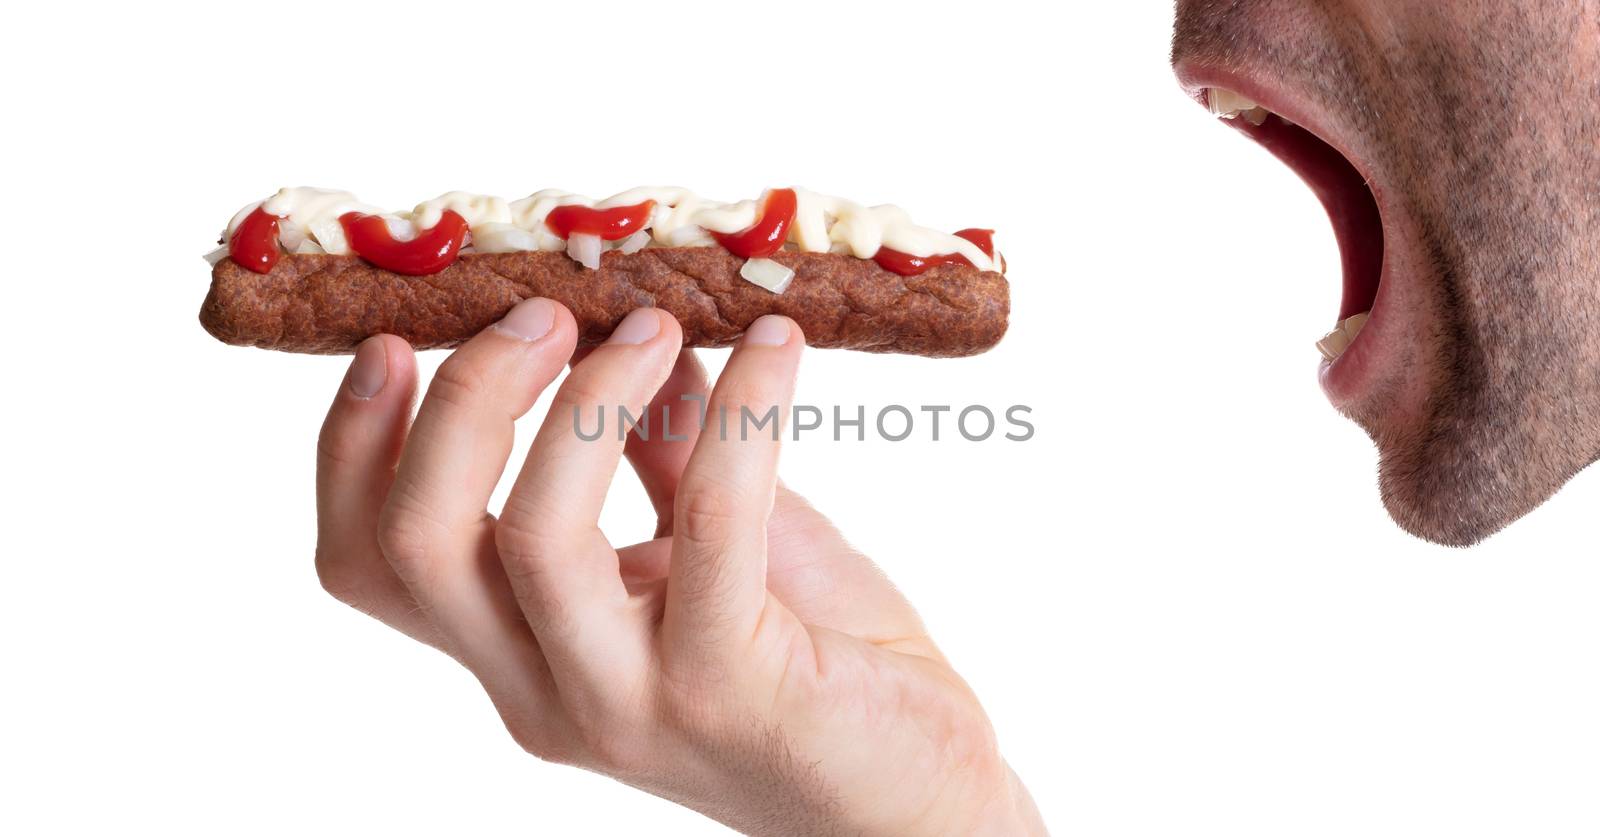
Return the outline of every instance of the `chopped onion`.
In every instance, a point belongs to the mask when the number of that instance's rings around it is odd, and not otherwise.
[[[665,242],[669,247],[713,246],[715,242],[702,228],[691,225],[686,225],[673,230],[665,236]]]
[[[341,223],[335,218],[329,218],[320,220],[310,225],[308,230],[310,234],[326,253],[333,255],[348,255],[349,247]]]
[[[769,259],[750,259],[741,267],[740,274],[743,278],[775,294],[783,294],[795,276],[794,270],[776,261]]]
[[[599,235],[577,233],[570,236],[567,243],[567,252],[570,257],[584,266],[592,270],[598,270],[604,243]]]
[[[472,229],[472,243],[478,252],[489,253],[498,253],[532,251],[540,250],[538,237],[532,232],[510,224],[489,222],[480,225]]]
[[[228,257],[230,253],[229,245],[225,244],[204,255],[203,257],[210,266],[214,267],[222,260]]]
[[[631,254],[643,249],[651,242],[651,233],[647,230],[639,230],[621,241],[617,248],[624,254]]]
[[[305,229],[287,218],[279,219],[279,240],[283,248],[290,252],[297,252],[299,247],[306,239],[306,233]]]
[[[415,224],[411,220],[395,216],[385,215],[383,219],[392,237],[399,241],[409,241],[416,238],[418,231]]]
[[[307,238],[301,241],[299,245],[292,250],[293,253],[299,255],[314,255],[325,254],[325,250],[315,242]]]

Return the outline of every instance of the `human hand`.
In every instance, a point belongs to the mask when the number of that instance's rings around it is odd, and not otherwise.
[[[417,378],[414,354],[398,337],[374,337],[362,345],[329,414],[319,444],[317,569],[332,595],[453,656],[477,676],[518,744],[539,757],[604,773],[753,834],[1043,834],[1033,803],[999,754],[991,725],[973,694],[933,645],[912,608],[873,564],[847,544],[827,520],[777,482],[778,433],[737,433],[740,408],[788,417],[804,336],[786,318],[763,317],[734,351],[713,392],[670,315],[649,308],[631,313],[607,342],[577,362],[559,390],[499,518],[486,509],[513,445],[513,427],[573,355],[577,332],[571,313],[555,303],[533,299],[457,350],[439,369],[412,425],[409,420]],[[624,454],[639,476],[660,520],[654,540],[615,550],[597,526],[604,497]],[[649,403],[650,439],[610,429],[594,442],[579,438],[575,419]],[[683,396],[707,398],[707,428],[699,432],[699,410]],[[730,432],[719,433],[716,417],[726,409]],[[670,425],[662,427],[662,406],[672,406]]]

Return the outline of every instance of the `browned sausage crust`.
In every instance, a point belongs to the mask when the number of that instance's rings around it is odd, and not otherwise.
[[[302,353],[349,354],[366,337],[380,333],[396,334],[420,350],[454,346],[496,321],[520,300],[540,296],[562,302],[575,314],[582,344],[599,343],[632,309],[655,306],[672,313],[683,326],[686,347],[713,347],[733,344],[751,322],[766,313],[784,314],[799,323],[811,346],[943,357],[973,356],[995,346],[1006,332],[1009,310],[1008,284],[1002,275],[960,265],[939,266],[917,277],[901,277],[868,260],[842,255],[782,251],[773,258],[797,271],[791,286],[778,296],[740,277],[743,260],[718,247],[688,247],[605,253],[599,271],[586,270],[562,252],[467,254],[438,275],[410,277],[384,271],[352,256],[284,255],[269,274],[256,274],[225,258],[214,267],[211,288],[199,315],[204,329],[225,343]]]

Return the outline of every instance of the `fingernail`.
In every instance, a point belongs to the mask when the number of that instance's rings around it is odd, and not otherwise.
[[[555,305],[549,300],[542,298],[534,298],[523,301],[510,310],[495,327],[499,330],[513,337],[530,342],[540,339],[551,331],[555,323],[556,313]]]
[[[791,334],[791,327],[788,318],[776,315],[765,315],[756,320],[746,331],[743,342],[747,345],[760,346],[780,346],[787,343]]]
[[[648,341],[659,334],[661,326],[660,318],[653,309],[636,309],[627,315],[614,331],[607,342],[612,344],[637,345]]]
[[[362,399],[370,399],[380,392],[387,380],[387,352],[381,337],[374,336],[364,341],[358,347],[349,374],[349,387],[353,395]]]

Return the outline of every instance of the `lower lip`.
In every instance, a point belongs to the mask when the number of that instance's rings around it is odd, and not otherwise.
[[[1342,410],[1353,404],[1366,389],[1366,383],[1371,377],[1372,365],[1369,348],[1374,342],[1371,333],[1376,326],[1370,319],[1360,336],[1334,361],[1322,361],[1319,370],[1319,381],[1324,392],[1334,407]]]
[[[1395,237],[1390,235],[1387,239],[1379,287],[1368,321],[1358,336],[1340,356],[1332,361],[1321,361],[1319,369],[1319,382],[1334,408],[1347,410],[1375,390],[1383,359],[1394,355],[1399,348],[1389,313],[1404,307],[1403,292],[1391,279],[1396,259]]]

